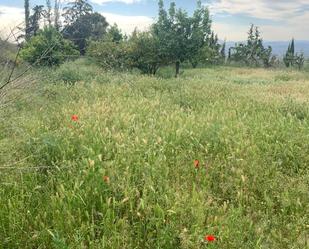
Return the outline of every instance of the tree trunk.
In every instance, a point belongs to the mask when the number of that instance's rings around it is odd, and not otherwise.
[[[180,68],[180,62],[178,61],[176,61],[175,67],[176,65],[176,70],[175,77],[177,78],[179,74]]]
[[[30,13],[29,4],[29,0],[25,0],[24,2],[25,16],[25,38],[27,42],[30,38]]]

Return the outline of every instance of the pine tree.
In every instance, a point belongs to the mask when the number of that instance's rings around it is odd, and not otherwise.
[[[288,67],[293,66],[295,61],[295,48],[294,37],[291,42],[288,47],[287,51],[283,59],[284,62],[287,68]]]
[[[295,53],[295,49],[294,38],[292,38],[291,46],[290,47],[290,51],[291,55],[293,55],[294,57]]]

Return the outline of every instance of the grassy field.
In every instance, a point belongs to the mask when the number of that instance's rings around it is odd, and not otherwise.
[[[6,118],[0,122],[0,249],[24,248],[87,249],[109,248],[114,249],[153,248],[176,249],[218,248],[223,249],[258,249],[309,248],[309,73],[304,72],[220,67],[215,68],[187,70],[178,79],[168,78],[168,70],[159,72],[160,77],[149,77],[131,73],[107,73],[83,61],[68,63],[53,71],[38,72],[34,84],[24,95],[32,93],[31,98],[23,98],[1,112]],[[204,238],[209,235],[215,236],[216,240],[208,243]],[[78,121],[72,120],[72,115],[77,115]],[[194,165],[194,160],[199,160],[199,165]]]

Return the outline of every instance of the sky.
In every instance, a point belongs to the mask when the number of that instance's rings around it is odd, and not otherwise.
[[[213,28],[221,40],[234,41],[242,41],[246,39],[248,30],[251,23],[260,27],[264,40],[275,41],[285,41],[289,40],[293,37],[297,40],[309,40],[309,0],[204,0],[203,2],[210,10],[213,22]],[[158,8],[158,0],[88,0],[93,5],[94,10],[104,15],[110,24],[117,23],[122,30],[127,33],[131,33],[136,26],[140,30],[146,30],[154,21],[157,16]],[[23,0],[0,0],[0,33],[4,33],[8,31],[17,24],[23,21]],[[196,0],[175,0],[177,7],[187,10],[191,15],[196,6]],[[39,4],[45,4],[45,0],[30,0],[31,6]],[[164,0],[165,6],[168,7],[171,1],[169,0]],[[62,0],[63,5],[70,0]]]

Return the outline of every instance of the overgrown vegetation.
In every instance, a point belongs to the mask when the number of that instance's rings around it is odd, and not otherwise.
[[[166,79],[123,73],[114,74],[102,71],[94,65],[80,61],[65,64],[57,69],[42,72],[42,89],[32,99],[31,104],[17,103],[9,108],[19,112],[1,122],[0,151],[1,174],[0,179],[0,248],[7,248],[140,248],[238,248],[308,248],[308,176],[308,144],[307,137],[309,110],[308,74],[299,72],[270,71],[247,69],[217,67],[212,69],[187,69],[179,79]],[[204,235],[214,235],[217,241],[211,242],[204,241]],[[67,86],[68,75],[75,83],[75,87]],[[80,71],[89,72],[87,76]]]
[[[20,54],[21,58],[35,66],[52,66],[59,65],[68,59],[75,59],[79,54],[73,44],[68,40],[64,39],[60,33],[52,27],[47,27],[42,30],[35,36],[30,39],[24,46]]]
[[[213,31],[209,10],[199,0],[192,16],[172,3],[167,11],[159,0],[159,17],[149,30],[144,32],[135,31],[130,35],[123,34],[116,24],[110,26],[102,15],[95,12],[87,0],[76,0],[61,10],[59,0],[30,8],[29,0],[25,0],[25,31],[16,45],[0,39],[0,248],[49,249],[153,248],[174,249],[218,248],[223,249],[308,248],[309,194],[308,120],[309,116],[309,71],[302,54],[296,54],[293,39],[283,61],[287,67],[296,67],[304,70],[265,70],[257,67],[274,67],[279,61],[272,54],[272,48],[264,46],[258,27],[251,26],[246,43],[234,45],[226,59],[225,46]],[[224,64],[247,67],[225,67]],[[21,58],[27,65],[20,65]]]

